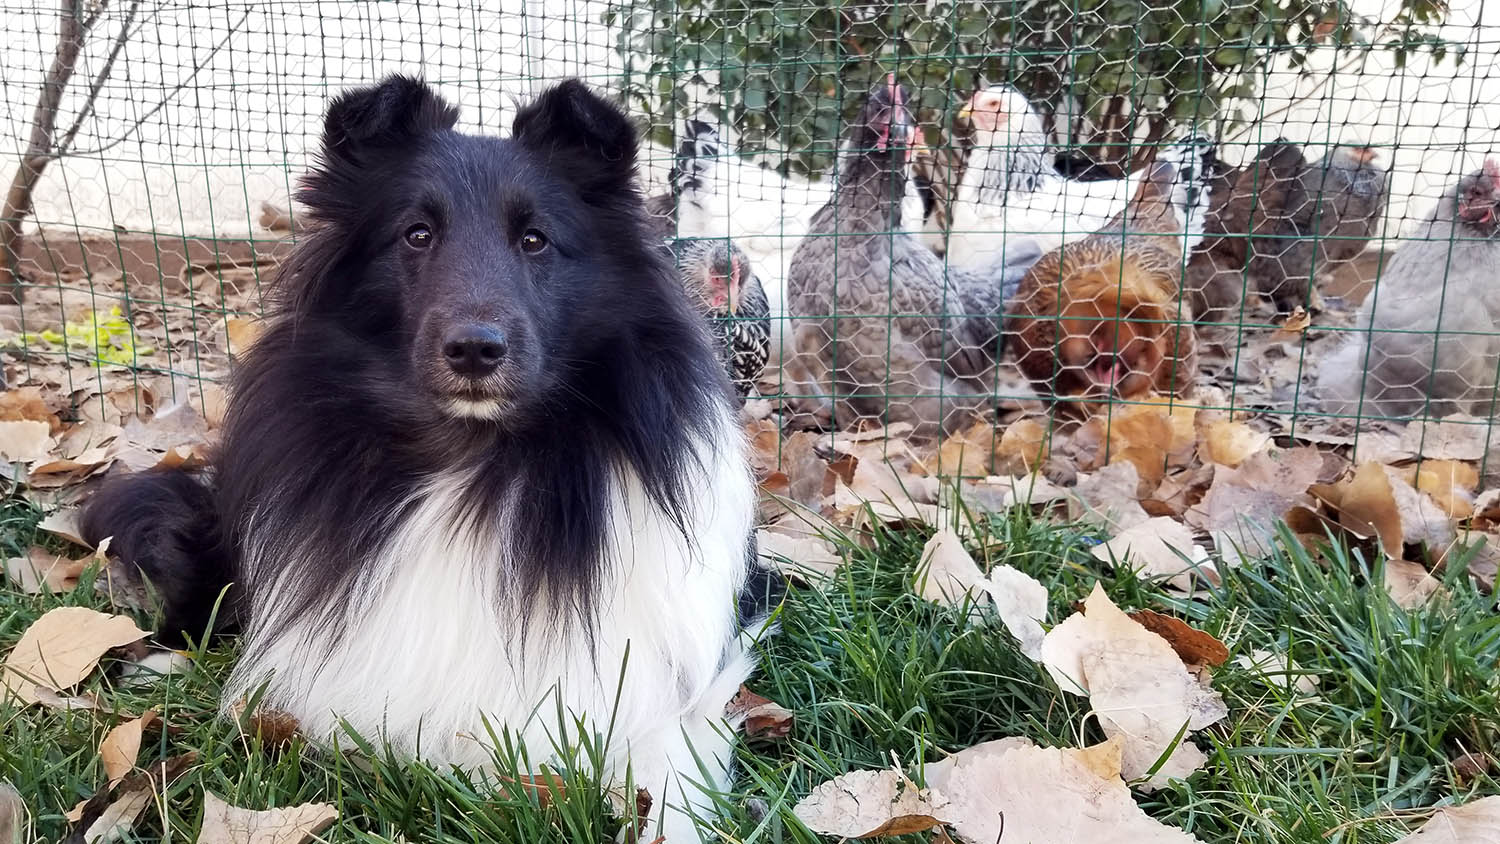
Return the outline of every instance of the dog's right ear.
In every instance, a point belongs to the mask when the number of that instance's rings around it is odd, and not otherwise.
[[[388,77],[378,85],[348,91],[336,97],[327,112],[323,137],[323,154],[328,160],[360,161],[372,152],[405,147],[427,135],[453,128],[459,112],[419,79],[397,74]]]
[[[619,107],[592,91],[578,79],[569,79],[549,89],[518,112],[513,123],[513,137],[524,146],[540,155],[579,187],[587,201],[598,195],[629,189],[634,182],[637,142],[637,130]]]

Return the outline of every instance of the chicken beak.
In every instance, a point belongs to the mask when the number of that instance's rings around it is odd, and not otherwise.
[[[967,120],[972,117],[973,108],[971,103],[965,103],[958,112],[957,115],[959,119]]]
[[[728,285],[728,297],[727,302],[728,314],[732,317],[737,316],[739,301],[739,293],[735,284],[732,283]]]

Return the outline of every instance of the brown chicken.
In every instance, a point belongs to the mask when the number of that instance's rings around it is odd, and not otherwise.
[[[1183,287],[1200,325],[1237,324],[1246,286],[1245,271],[1250,253],[1250,238],[1273,235],[1282,224],[1283,211],[1307,163],[1300,148],[1281,138],[1260,150],[1254,160],[1242,167],[1224,174],[1214,183],[1204,240],[1191,257],[1186,270]]]
[[[1189,208],[1188,220],[1183,221],[1173,207],[1174,167],[1158,162],[1152,167],[1128,207],[1102,230],[1045,255],[1023,278],[1007,325],[1018,355],[1018,366],[1043,396],[1053,403],[1083,404],[1112,398],[1135,399],[1153,393],[1182,393],[1191,384],[1196,365],[1192,311],[1179,295],[1184,249],[1200,237],[1208,197],[1196,197],[1175,206]]]
[[[1387,176],[1371,147],[1336,146],[1318,162],[1309,163],[1300,147],[1280,139],[1262,148],[1251,163],[1224,176],[1215,187],[1205,241],[1190,260],[1184,286],[1201,324],[1239,324],[1241,304],[1247,292],[1269,298],[1278,311],[1287,312],[1299,305],[1312,305],[1313,280],[1359,255],[1376,229],[1386,206]]]

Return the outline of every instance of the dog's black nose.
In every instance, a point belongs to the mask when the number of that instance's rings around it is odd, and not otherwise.
[[[497,369],[506,351],[506,341],[503,333],[496,328],[479,324],[468,324],[459,326],[449,331],[443,342],[442,353],[452,371],[461,376],[472,378],[481,378],[491,374]]]

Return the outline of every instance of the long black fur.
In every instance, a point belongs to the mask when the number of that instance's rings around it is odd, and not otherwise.
[[[601,573],[611,484],[621,467],[632,467],[657,505],[681,524],[695,490],[687,488],[694,438],[701,442],[733,393],[663,251],[646,235],[635,177],[637,134],[623,113],[575,80],[554,87],[517,113],[511,140],[455,133],[456,111],[419,80],[399,76],[336,98],[327,113],[320,164],[303,180],[298,197],[317,223],[280,273],[276,312],[236,373],[220,451],[210,476],[195,478],[176,472],[137,477],[101,490],[83,519],[86,539],[113,537],[112,551],[155,584],[165,603],[165,632],[198,633],[219,590],[233,581],[238,605],[262,606],[277,574],[288,589],[273,598],[282,620],[342,603],[366,562],[426,483],[458,473],[474,477],[463,498],[476,525],[499,524],[508,506],[517,582],[504,584],[511,596],[588,617]],[[432,332],[474,313],[504,328],[507,406],[495,420],[459,418],[443,410],[443,380]],[[273,567],[295,566],[294,571],[246,570],[246,543],[267,543]],[[403,237],[415,221],[430,223],[436,246],[417,254]],[[517,245],[528,228],[545,233],[550,247],[540,255],[524,255]]]

